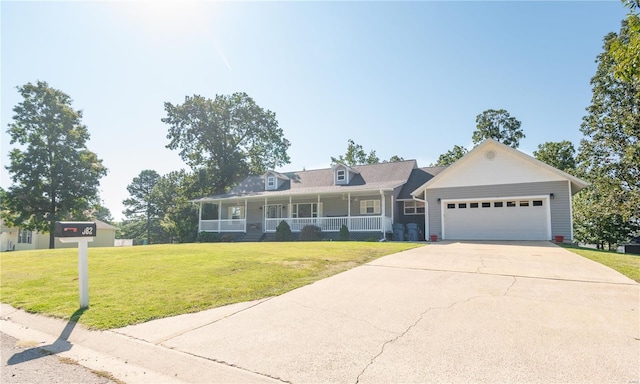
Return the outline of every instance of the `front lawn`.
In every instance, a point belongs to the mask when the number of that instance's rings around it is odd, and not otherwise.
[[[219,243],[141,246],[118,248],[89,248],[89,309],[81,313],[78,322],[93,328],[110,329],[175,315],[194,312],[224,305],[278,295],[370,261],[379,257],[420,246],[410,243],[336,242],[289,242],[285,243]],[[69,319],[79,308],[77,249],[7,252],[0,254],[0,289],[2,302],[31,312]]]
[[[589,248],[585,248],[568,245],[562,245],[562,246],[579,255],[602,264],[609,267],[638,282],[640,282],[640,256],[635,255],[621,254],[616,252],[610,251],[597,250]]]

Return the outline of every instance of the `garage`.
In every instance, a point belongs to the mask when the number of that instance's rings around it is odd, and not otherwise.
[[[442,221],[443,225],[442,235],[443,239],[456,240],[551,240],[551,226],[549,204],[548,197],[516,197],[496,199],[471,199],[441,200]]]

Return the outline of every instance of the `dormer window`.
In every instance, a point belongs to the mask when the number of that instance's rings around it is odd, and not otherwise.
[[[338,170],[336,174],[336,180],[339,182],[344,182],[346,179],[346,171],[344,170]]]
[[[275,177],[273,176],[269,176],[267,179],[267,188],[270,189],[274,189],[276,184]]]

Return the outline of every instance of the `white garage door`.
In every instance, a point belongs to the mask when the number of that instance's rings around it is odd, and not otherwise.
[[[547,198],[511,198],[513,199],[493,200],[443,201],[442,205],[443,221],[443,238],[453,240],[550,240],[550,224],[548,202]]]

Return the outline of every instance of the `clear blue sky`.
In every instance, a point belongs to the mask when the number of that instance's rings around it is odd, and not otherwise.
[[[330,157],[345,153],[348,138],[386,159],[394,155],[416,160],[425,167],[456,144],[470,147],[476,116],[486,109],[505,109],[520,121],[526,136],[519,148],[529,154],[542,142],[568,140],[578,144],[581,138],[580,123],[591,98],[590,78],[596,73],[595,57],[602,52],[603,37],[610,32],[618,32],[626,10],[618,0],[595,2],[157,2],[1,2],[1,185],[6,189],[11,183],[5,167],[10,146],[6,130],[20,97],[14,87],[40,79],[72,96],[74,109],[81,109],[92,138],[87,146],[101,157],[110,174],[101,180],[101,198],[117,219],[122,218],[122,200],[128,197],[126,186],[145,168],[163,174],[185,167],[176,152],[165,149],[168,126],[159,121],[165,116],[163,102],[181,103],[186,95],[198,94],[208,98],[244,90],[262,107],[274,112],[290,144],[291,163],[279,170],[284,171],[329,167]]]

